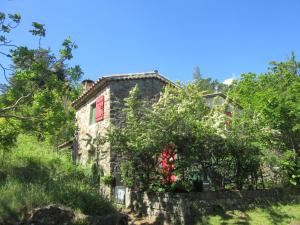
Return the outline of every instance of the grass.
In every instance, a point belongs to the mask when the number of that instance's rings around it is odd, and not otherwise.
[[[57,153],[56,150],[46,143],[38,142],[34,137],[21,135],[18,140],[17,146],[5,154],[4,161],[0,159],[0,221],[4,218],[12,218],[17,221],[21,220],[25,213],[36,207],[51,204],[63,204],[77,211],[90,215],[105,215],[116,211],[110,202],[99,195],[97,189],[91,183],[91,177],[86,169],[75,165],[71,162],[69,153]]]
[[[243,225],[275,225],[296,224],[300,224],[300,204],[288,204],[284,205],[280,204],[271,205],[264,207],[257,207],[253,209],[242,211],[238,210],[226,211],[225,213],[217,215],[209,216],[205,218],[205,222],[199,223],[199,224],[222,225],[238,224]]]

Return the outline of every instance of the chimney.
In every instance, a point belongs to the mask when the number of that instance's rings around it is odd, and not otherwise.
[[[94,83],[94,81],[87,79],[82,81],[83,91],[86,92],[91,88]]]

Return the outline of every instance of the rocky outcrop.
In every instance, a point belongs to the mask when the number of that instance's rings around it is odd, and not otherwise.
[[[75,215],[72,210],[66,207],[59,205],[47,205],[49,206],[40,207],[35,209],[27,215],[22,224],[23,225],[65,225],[70,224],[74,221]]]
[[[105,216],[79,216],[74,220],[76,221],[75,224],[79,224],[96,225],[127,225],[128,223],[128,216],[124,214],[119,213],[117,214],[112,214]]]
[[[47,206],[37,208],[33,210],[29,214],[25,216],[24,220],[21,223],[21,225],[128,225],[128,216],[120,213],[117,213],[104,216],[90,216],[82,214],[74,213],[71,209],[61,205],[52,204]]]

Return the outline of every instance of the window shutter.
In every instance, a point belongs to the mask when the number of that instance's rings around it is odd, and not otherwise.
[[[232,115],[232,113],[228,111],[224,113],[226,114],[226,115],[231,117]]]
[[[97,98],[96,101],[96,122],[98,122],[104,119],[104,96],[101,96]]]
[[[230,126],[230,121],[231,123],[230,118],[232,115],[232,113],[228,111],[224,113],[228,116],[226,117],[228,117],[226,121],[226,128],[229,128]]]
[[[168,182],[172,183],[176,181],[176,176],[173,172],[175,168],[175,165],[176,155],[174,147],[176,146],[171,146],[167,147],[164,147],[162,153],[162,171],[164,175],[164,182]]]

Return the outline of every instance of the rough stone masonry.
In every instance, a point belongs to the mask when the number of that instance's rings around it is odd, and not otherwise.
[[[75,144],[73,150],[73,157],[78,163],[85,164],[94,161],[96,157],[96,153],[94,147],[91,143],[91,139],[97,137],[97,135],[103,136],[107,131],[110,126],[119,127],[124,120],[123,112],[124,104],[124,98],[128,97],[130,90],[136,85],[138,85],[140,89],[140,98],[145,100],[154,102],[158,100],[164,86],[169,83],[173,85],[173,83],[161,75],[156,71],[153,72],[128,74],[105,76],[94,82],[90,80],[83,81],[84,93],[76,100],[72,104],[76,111],[76,122],[78,130],[77,131]],[[100,147],[100,156],[97,164],[103,169],[103,175],[114,175],[117,173],[119,162],[117,155],[112,149],[109,142]],[[104,194],[111,195],[113,189],[106,187],[103,190]],[[104,101],[102,107],[98,109],[96,105],[101,97]],[[101,112],[96,111],[98,110],[102,110]]]

